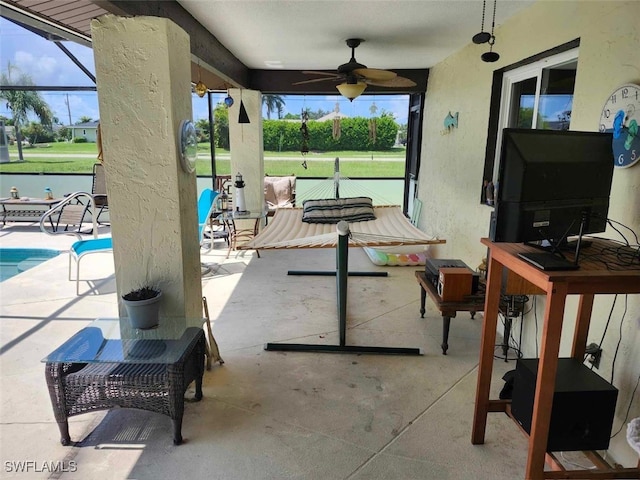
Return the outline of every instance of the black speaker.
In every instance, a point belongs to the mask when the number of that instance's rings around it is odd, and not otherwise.
[[[617,398],[618,390],[578,360],[571,358],[560,358],[558,365],[547,447],[547,451],[569,451],[606,450],[609,445]],[[513,416],[528,434],[531,430],[532,414],[538,365],[538,359],[518,359],[516,367],[511,410]]]

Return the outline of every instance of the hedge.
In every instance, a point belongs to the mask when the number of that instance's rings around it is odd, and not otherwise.
[[[394,146],[398,130],[398,126],[392,118],[388,117],[376,118],[376,137],[375,142],[370,138],[369,129],[369,118],[356,117],[352,118],[344,118],[340,120],[340,128],[341,134],[339,139],[333,140],[333,119],[321,122],[309,120],[307,124],[309,135],[308,145],[310,150],[325,151],[348,150],[356,151],[389,150]],[[271,151],[296,151],[300,150],[302,139],[300,129],[301,121],[263,120],[263,138],[264,150]]]

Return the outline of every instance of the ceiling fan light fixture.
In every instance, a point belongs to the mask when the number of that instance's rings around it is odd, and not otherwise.
[[[359,96],[363,93],[367,86],[367,83],[362,82],[351,83],[345,82],[336,86],[341,95],[347,98],[351,101]]]

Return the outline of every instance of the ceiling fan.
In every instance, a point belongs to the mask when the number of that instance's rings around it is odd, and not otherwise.
[[[351,59],[347,63],[340,65],[337,69],[336,73],[331,73],[319,71],[303,71],[304,74],[317,75],[325,76],[322,78],[317,78],[294,83],[292,85],[298,85],[326,81],[342,81],[342,83],[336,86],[342,95],[352,100],[358,96],[366,89],[367,85],[395,88],[406,88],[415,86],[417,84],[408,78],[399,76],[394,72],[388,70],[369,68],[367,66],[357,62],[355,58],[355,50],[364,40],[355,38],[346,40],[346,44],[351,50]]]

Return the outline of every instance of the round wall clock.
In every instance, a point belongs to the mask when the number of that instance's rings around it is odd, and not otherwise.
[[[190,173],[195,172],[197,153],[197,138],[195,125],[189,120],[182,120],[179,131],[179,145],[181,164],[182,167],[185,172]]]
[[[601,132],[613,132],[613,139],[612,146],[615,166],[621,168],[630,167],[640,160],[640,139],[638,123],[640,123],[640,86],[633,84],[627,84],[619,87],[609,96],[602,110],[599,128]]]

